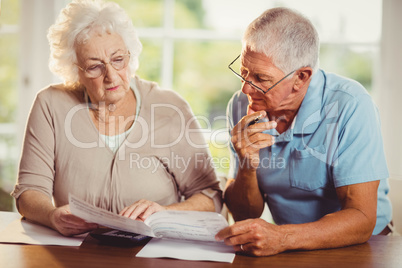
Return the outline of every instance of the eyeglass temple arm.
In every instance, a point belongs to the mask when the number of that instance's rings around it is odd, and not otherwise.
[[[297,70],[295,70],[291,72],[287,75],[281,79],[272,86],[270,87],[273,88],[274,87],[289,76],[295,72]],[[268,89],[267,93],[269,91]]]

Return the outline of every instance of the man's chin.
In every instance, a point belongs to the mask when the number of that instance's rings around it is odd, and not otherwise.
[[[247,115],[249,115],[259,111],[266,110],[261,107],[259,106],[248,105],[247,111]]]

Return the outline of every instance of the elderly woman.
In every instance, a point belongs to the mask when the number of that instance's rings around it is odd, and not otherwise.
[[[160,89],[156,83],[146,81],[134,76],[138,66],[138,58],[142,48],[129,17],[117,4],[98,1],[73,1],[61,12],[57,21],[49,30],[48,37],[51,49],[50,66],[53,72],[64,78],[65,83],[61,85],[52,85],[39,92],[31,110],[27,125],[17,184],[13,192],[19,212],[29,220],[48,226],[67,236],[89,231],[97,226],[71,215],[67,198],[70,193],[98,207],[135,219],[143,220],[152,213],[162,210],[186,210],[221,211],[221,190],[209,157],[209,153],[198,124],[188,104],[173,91]]]

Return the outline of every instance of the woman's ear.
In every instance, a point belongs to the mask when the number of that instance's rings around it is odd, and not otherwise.
[[[298,69],[296,72],[297,78],[296,78],[294,86],[296,90],[303,88],[306,84],[307,85],[311,78],[313,73],[313,71],[311,67],[305,67]]]

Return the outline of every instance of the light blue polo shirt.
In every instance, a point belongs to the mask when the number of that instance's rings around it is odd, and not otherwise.
[[[275,145],[260,150],[260,164],[257,170],[257,177],[260,189],[264,196],[273,218],[277,224],[296,224],[316,221],[325,215],[340,210],[341,206],[336,194],[336,187],[377,180],[381,180],[378,191],[377,216],[377,222],[373,234],[377,234],[382,231],[392,218],[391,204],[387,196],[389,189],[388,180],[389,176],[384,153],[380,122],[378,111],[370,96],[362,85],[352,80],[330,73],[319,70],[312,78],[310,85],[297,115],[291,127],[280,135],[275,129],[263,132],[275,136]],[[247,96],[238,90],[229,102],[227,111],[229,131],[246,115],[248,103]],[[231,161],[229,177],[235,179],[239,163],[236,152],[231,144]]]

